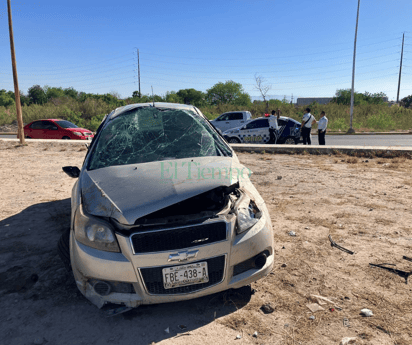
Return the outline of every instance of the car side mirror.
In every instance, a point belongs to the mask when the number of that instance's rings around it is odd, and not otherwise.
[[[69,176],[73,178],[78,178],[80,174],[80,169],[78,167],[72,166],[66,166],[61,168],[63,169],[62,170]]]

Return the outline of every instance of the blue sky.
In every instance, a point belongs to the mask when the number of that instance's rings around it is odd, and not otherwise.
[[[353,48],[356,20],[357,0],[333,1],[316,0],[276,1],[257,0],[159,1],[77,1],[24,1],[12,0],[13,24],[20,89],[25,93],[31,85],[72,87],[79,91],[102,94],[116,92],[123,98],[131,96],[133,91],[138,89],[136,49],[140,50],[141,92],[148,95],[153,85],[154,93],[162,95],[169,91],[190,88],[205,91],[218,82],[233,80],[240,83],[251,96],[259,96],[254,77],[259,74],[272,89],[267,94],[279,97],[332,97],[338,88],[351,88]],[[385,92],[390,99],[396,99],[402,37],[405,31],[405,41],[400,98],[412,94],[412,26],[410,18],[412,11],[412,0],[389,1],[377,0],[361,0],[358,35],[355,88],[359,92]],[[6,1],[2,1],[0,7],[0,89],[13,90]]]

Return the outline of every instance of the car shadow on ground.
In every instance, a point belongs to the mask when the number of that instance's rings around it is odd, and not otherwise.
[[[163,340],[202,327],[216,319],[232,313],[248,304],[253,292],[249,286],[236,290],[231,290],[192,300],[155,305],[142,306],[111,317],[107,317],[114,305],[99,309],[93,305],[78,291],[72,274],[65,269],[57,251],[57,244],[61,235],[70,225],[70,198],[36,204],[29,207],[17,214],[0,221],[0,299],[2,299],[2,308],[12,319],[14,310],[20,309],[19,315],[29,317],[33,313],[37,318],[26,331],[27,325],[18,323],[19,333],[28,335],[37,328],[32,326],[38,322],[40,328],[45,322],[55,331],[48,336],[48,331],[44,331],[46,340],[52,342],[65,343],[63,339],[53,338],[53,334],[66,330],[67,322],[81,334],[87,333],[87,343],[97,341],[101,343],[128,343],[138,339],[135,344],[146,344]],[[8,343],[13,344],[13,332],[7,335]],[[24,339],[15,336],[16,343]],[[17,307],[21,300],[23,307]],[[10,331],[14,327],[10,325]]]

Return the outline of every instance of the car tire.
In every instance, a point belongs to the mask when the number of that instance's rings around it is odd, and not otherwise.
[[[58,253],[67,271],[70,272],[72,271],[70,257],[70,229],[67,229],[61,236],[58,243],[57,250],[58,248]]]
[[[284,142],[284,144],[289,145],[293,145],[297,144],[296,140],[292,138],[287,138]]]
[[[241,143],[241,141],[237,138],[233,137],[228,139],[228,143]]]
[[[62,139],[66,140],[70,140],[70,137],[66,136],[65,135]]]

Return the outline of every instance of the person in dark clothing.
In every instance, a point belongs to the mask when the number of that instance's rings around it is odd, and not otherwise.
[[[319,145],[325,145],[325,137],[328,120],[326,116],[324,111],[322,111],[320,115],[321,116],[318,122],[318,139]]]
[[[313,123],[316,123],[316,119],[314,117],[310,112],[310,108],[306,108],[305,110],[306,112],[303,116],[301,128],[301,131],[303,139],[303,144],[306,145],[306,144],[311,145],[311,139],[310,135]]]

